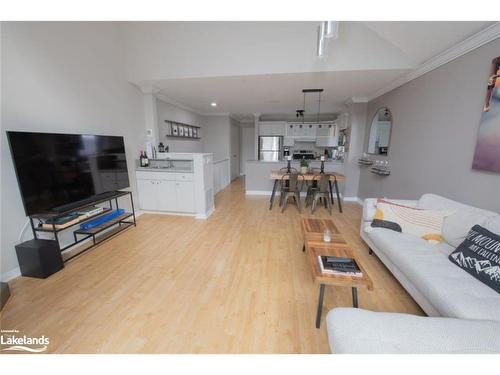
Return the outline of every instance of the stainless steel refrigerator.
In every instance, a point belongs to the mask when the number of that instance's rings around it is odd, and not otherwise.
[[[259,160],[266,161],[278,161],[282,159],[283,136],[259,136]]]

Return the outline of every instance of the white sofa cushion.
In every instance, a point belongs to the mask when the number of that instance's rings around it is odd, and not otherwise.
[[[440,318],[422,317],[405,314],[372,312],[366,310],[350,308],[337,308],[330,311],[326,317],[328,337],[331,351],[338,354],[359,353],[385,353],[389,354],[406,353],[410,354],[421,353],[500,353],[500,323],[489,321],[467,320],[447,318]]]
[[[442,236],[447,243],[456,248],[463,242],[470,229],[475,225],[479,225],[483,226],[489,219],[492,215],[488,215],[483,211],[467,208],[465,209],[459,209],[454,213],[445,218],[442,227]]]
[[[486,223],[484,224],[485,228],[491,232],[496,233],[494,234],[500,235],[500,215],[495,215],[497,216],[490,217]]]
[[[475,211],[484,213],[487,216],[494,216],[499,214],[492,211],[487,210],[464,204],[441,196],[434,194],[424,194],[418,201],[418,207],[424,209],[444,210],[445,209],[470,209]]]
[[[446,256],[454,249],[447,244],[433,245],[422,239],[413,236],[392,231],[385,229],[377,228],[367,234],[376,247],[386,255],[390,260],[407,278],[422,295],[444,316],[468,319],[500,320],[500,295],[496,292],[453,264]]]

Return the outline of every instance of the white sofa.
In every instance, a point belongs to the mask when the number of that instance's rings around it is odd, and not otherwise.
[[[432,194],[426,194],[416,201],[390,200],[396,203],[426,209],[453,209],[454,213],[445,219],[443,226],[444,243],[432,244],[418,237],[381,228],[372,228],[370,224],[375,213],[376,199],[365,199],[360,233],[362,238],[427,314],[440,319],[424,318],[403,314],[380,313],[351,309],[333,309],[326,317],[331,351],[336,353],[363,352],[405,353],[420,352],[500,352],[500,294],[458,267],[448,259],[449,254],[461,243],[472,226],[476,224],[484,226],[494,233],[500,233],[500,217],[497,213],[473,207]],[[463,328],[462,334],[449,334],[453,327],[460,327],[461,323]],[[347,336],[345,329],[350,326],[358,327]],[[408,333],[418,331],[417,339],[412,340]],[[422,327],[421,331],[415,328]]]

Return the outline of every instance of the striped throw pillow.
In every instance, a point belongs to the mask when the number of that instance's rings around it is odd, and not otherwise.
[[[397,204],[382,199],[378,199],[376,208],[375,219],[397,224],[401,228],[401,232],[411,234],[422,238],[430,242],[439,243],[443,241],[442,232],[442,225],[445,218],[453,213],[455,210],[431,210],[415,208]]]

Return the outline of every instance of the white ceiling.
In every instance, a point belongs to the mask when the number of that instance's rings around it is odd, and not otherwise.
[[[483,22],[461,21],[462,22],[443,21],[439,22],[433,21],[404,21],[382,22],[363,22],[363,24],[375,32],[380,36],[398,48],[415,62],[416,64],[420,64],[451,47],[470,36],[490,26],[494,22]]]
[[[410,72],[421,64],[492,24],[492,22],[340,22],[339,39],[328,42],[326,58],[318,59],[315,54],[317,22],[173,22],[131,23],[128,28],[128,79],[136,85],[152,85],[160,89],[162,95],[202,113],[230,113],[242,118],[252,118],[252,113],[273,114],[292,114],[303,105],[302,88],[323,88],[322,112],[339,112],[350,97],[367,97],[386,86],[397,78]],[[306,105],[306,112],[316,111],[317,99],[309,95],[310,100]],[[209,106],[214,101],[218,103],[216,108]]]
[[[321,99],[321,112],[336,113],[341,111],[347,98],[362,96],[368,92],[372,92],[400,75],[402,71],[397,70],[365,71],[324,72],[310,73],[279,74],[227,77],[180,79],[161,81],[155,83],[163,95],[203,113],[231,113],[240,117],[253,118],[252,113],[275,114],[294,114],[296,109],[302,109],[304,98],[302,92],[302,88],[324,88]],[[306,113],[317,113],[318,94],[306,94]],[[211,107],[211,102],[217,102],[217,108]]]

